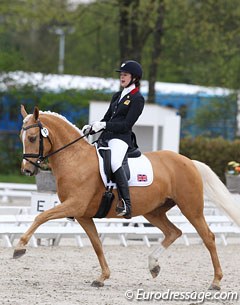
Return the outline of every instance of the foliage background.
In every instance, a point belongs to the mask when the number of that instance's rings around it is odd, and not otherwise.
[[[66,34],[66,43],[64,67],[64,73],[69,74],[105,77],[116,77],[115,69],[123,59],[123,49],[134,59],[140,57],[144,72],[144,79],[150,79],[153,65],[157,67],[155,81],[171,82],[202,85],[207,86],[219,86],[239,90],[240,76],[240,0],[234,0],[130,0],[100,0],[74,6],[70,5],[70,1],[64,0],[0,0],[0,72],[6,72],[19,70],[33,72],[58,73],[58,63],[59,37],[53,33],[56,28],[60,27],[66,30],[73,29],[72,33]],[[201,138],[191,139],[187,138],[182,140],[180,152],[188,156],[205,162],[209,165],[224,179],[223,174],[227,162],[231,160],[239,161],[239,141],[229,142],[219,138],[215,139]],[[98,92],[89,91],[79,92],[68,91],[55,93],[49,92],[40,92],[26,86],[21,90],[12,87],[7,94],[13,96],[17,103],[24,102],[28,105],[28,111],[32,110],[30,99],[44,109],[48,107],[56,111],[68,100],[73,109],[84,109],[91,99],[110,99]],[[21,158],[21,151],[12,143],[15,136],[1,138],[0,172],[19,172],[19,162]],[[234,115],[234,107],[229,107],[232,101],[225,103],[224,109],[217,104],[211,109],[204,109],[192,120],[191,124],[197,124],[206,126],[211,116],[219,116]],[[87,119],[83,116],[78,121],[79,126]],[[157,25],[160,17],[161,30]],[[16,106],[12,111],[19,111]],[[126,16],[124,23],[121,17]]]
[[[240,59],[239,55],[240,27],[240,2],[236,0],[151,0],[147,1],[143,0],[100,0],[86,4],[81,3],[74,7],[69,5],[70,1],[64,0],[1,0],[0,11],[0,71],[12,71],[19,70],[48,73],[57,73],[59,40],[58,36],[53,33],[53,29],[59,27],[67,29],[72,28],[74,32],[66,35],[65,73],[70,74],[107,77],[117,76],[114,71],[122,59],[120,52],[124,45],[127,49],[130,56],[140,57],[143,65],[145,79],[149,79],[149,69],[152,59],[154,49],[161,43],[160,53],[154,64],[158,65],[157,80],[169,82],[178,82],[211,86],[220,86],[230,88],[239,89],[240,77]],[[162,7],[163,28],[158,44],[154,39],[154,34],[158,30],[156,26],[157,10],[160,4]],[[121,23],[120,17],[123,10],[126,17],[125,23]],[[123,40],[122,38],[124,24],[128,26]],[[140,54],[135,52],[141,50]]]
[[[193,139],[191,138],[185,138],[181,140],[180,149],[180,153],[194,160],[202,161],[212,168],[216,174],[220,177],[223,182],[225,182],[225,172],[228,162],[231,161],[240,160],[240,149],[239,151],[240,144],[240,140],[228,141],[220,137],[219,138],[211,139],[204,137],[197,137]]]

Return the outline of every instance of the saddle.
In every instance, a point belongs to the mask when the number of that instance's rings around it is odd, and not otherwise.
[[[111,168],[111,150],[107,145],[107,143],[102,142],[100,143],[99,142],[97,148],[99,153],[103,160],[103,166],[105,174],[107,178],[107,182],[109,183],[110,181],[115,182],[114,179],[114,177]],[[128,158],[136,158],[141,156],[141,154],[140,150],[136,147],[132,148],[129,148],[124,158],[122,165],[124,169],[128,180],[130,179],[130,171],[128,162]]]
[[[109,147],[108,148],[108,143],[103,140],[103,139],[99,138],[97,141],[97,148],[100,155],[103,159],[103,165],[105,174],[107,178],[107,183],[111,182],[109,181],[115,182],[111,168],[111,151]],[[128,158],[136,158],[141,156],[141,153],[138,147],[135,133],[132,130],[131,137],[132,147],[129,147],[123,161],[122,166],[124,168],[128,181],[130,178],[130,171],[128,162]]]

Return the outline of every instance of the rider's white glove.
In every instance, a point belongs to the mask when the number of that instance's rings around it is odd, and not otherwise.
[[[106,122],[103,122],[97,121],[93,123],[92,126],[92,131],[97,132],[106,128]]]
[[[85,134],[89,133],[92,127],[93,126],[86,124],[88,125],[84,125],[82,129],[83,134]]]

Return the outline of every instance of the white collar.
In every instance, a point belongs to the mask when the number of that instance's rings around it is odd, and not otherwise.
[[[123,89],[122,93],[121,94],[119,102],[125,95],[126,95],[130,93],[132,90],[136,88],[135,84],[132,84],[128,87]]]

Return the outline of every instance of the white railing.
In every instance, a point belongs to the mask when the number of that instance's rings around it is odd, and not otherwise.
[[[151,247],[150,238],[154,238],[157,240],[163,237],[162,233],[157,227],[149,226],[149,222],[142,216],[138,216],[131,219],[119,219],[112,218],[94,219],[94,221],[101,239],[102,243],[106,237],[117,238],[119,239],[121,244],[126,247],[129,239],[136,239],[141,240],[146,246]],[[37,246],[37,239],[42,239],[44,238],[51,239],[53,245],[59,245],[61,238],[75,238],[78,246],[83,248],[84,244],[82,238],[87,236],[82,227],[76,222],[71,222],[66,219],[59,219],[57,220],[50,221],[40,226],[34,234],[31,241],[31,245],[35,247]],[[0,237],[4,242],[4,246],[12,247],[15,240],[24,233],[33,221],[36,215],[17,214],[19,215],[0,215]],[[232,221],[227,217],[223,215],[206,215],[206,220],[212,232],[216,234],[216,236],[220,238],[224,245],[228,244],[227,238],[229,234],[240,237],[240,228],[234,225]],[[182,214],[178,216],[169,216],[169,219],[183,232],[182,239],[186,245],[190,245],[190,237],[197,237],[197,233],[195,229]]]
[[[38,189],[37,188],[36,184],[31,184],[13,183],[0,183],[0,200],[4,203],[6,203],[10,201],[11,199],[16,198],[26,198],[31,199],[31,195],[32,191],[36,191]]]
[[[12,247],[14,242],[18,238],[23,234],[33,221],[38,211],[34,205],[36,200],[40,198],[42,203],[44,200],[51,201],[50,204],[55,204],[56,198],[52,198],[54,194],[41,193],[37,193],[37,188],[35,184],[4,183],[0,183],[0,199],[4,202],[11,201],[12,198],[18,199],[27,197],[32,204],[27,206],[0,206],[0,241],[2,238],[3,246]],[[123,218],[99,219],[94,219],[96,226],[102,242],[108,237],[114,238],[118,238],[123,246],[127,246],[130,239],[137,239],[142,241],[146,246],[151,247],[150,241],[155,240],[162,239],[163,235],[159,229],[150,225],[144,217],[138,216],[128,220]],[[82,248],[84,244],[82,239],[86,234],[82,227],[76,222],[70,222],[66,219],[51,221],[39,227],[31,240],[31,246],[38,246],[37,240],[43,239],[51,240],[51,244],[58,245],[62,238],[75,238],[78,246]],[[207,223],[212,231],[220,240],[225,245],[227,245],[229,237],[240,237],[240,229],[212,203],[205,199],[205,206],[204,211]],[[173,207],[168,213],[169,219],[181,230],[183,234],[181,239],[186,245],[190,245],[190,237],[198,237],[195,229],[181,213],[177,207]],[[239,198],[239,194],[232,196]],[[43,195],[47,198],[42,198]]]

